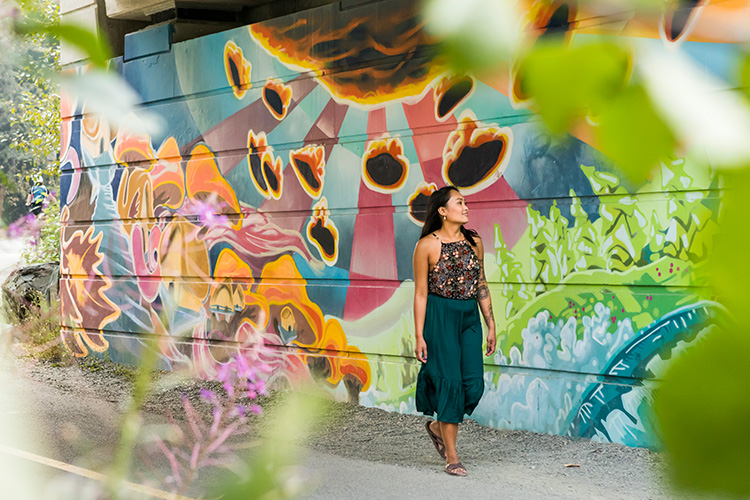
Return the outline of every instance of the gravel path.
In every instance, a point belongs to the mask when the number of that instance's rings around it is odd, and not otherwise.
[[[544,499],[548,498],[583,499],[698,498],[670,492],[665,477],[663,455],[643,449],[527,432],[489,429],[469,420],[462,425],[459,434],[459,453],[470,474],[466,479],[453,478],[441,473],[442,465],[424,430],[425,417],[399,414],[342,403],[323,401],[321,405],[322,417],[307,441],[308,457],[305,461],[319,487],[308,494],[311,499],[390,498],[499,498]],[[20,375],[66,397],[83,398],[123,411],[132,387],[133,369],[98,360],[88,360],[71,366],[59,367],[32,361],[17,362]],[[186,394],[203,412],[210,409],[199,397],[200,388],[212,385],[203,381],[181,379],[169,374],[161,374],[144,408],[146,413],[157,418],[171,412],[178,416],[182,410],[182,395]],[[276,394],[259,400],[268,415],[285,398],[284,394]],[[261,434],[267,423],[261,415],[256,422]]]

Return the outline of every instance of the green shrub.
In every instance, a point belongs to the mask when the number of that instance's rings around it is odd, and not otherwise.
[[[59,261],[61,250],[60,240],[61,234],[60,209],[59,200],[53,200],[43,211],[39,218],[40,226],[40,231],[27,242],[21,254],[22,260],[27,264],[33,264]]]

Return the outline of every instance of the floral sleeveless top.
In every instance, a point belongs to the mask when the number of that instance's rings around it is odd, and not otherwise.
[[[475,298],[477,293],[477,286],[480,276],[481,268],[479,259],[468,241],[464,239],[454,242],[446,243],[441,241],[441,254],[436,264],[428,273],[428,292],[452,299],[468,299]]]

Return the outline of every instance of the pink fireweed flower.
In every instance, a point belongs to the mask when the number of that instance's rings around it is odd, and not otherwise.
[[[249,417],[253,414],[258,415],[263,412],[259,404],[250,404],[245,398],[252,400],[266,393],[266,383],[264,379],[273,369],[263,360],[269,357],[261,335],[256,332],[250,332],[255,333],[251,342],[245,343],[225,362],[216,367],[214,380],[221,384],[226,394],[201,388],[200,397],[209,403],[212,411],[210,417],[201,415],[187,397],[183,395],[183,405],[186,417],[182,426],[185,430],[177,429],[186,438],[169,444],[161,440],[157,441],[163,454],[167,457],[172,468],[171,483],[167,477],[171,491],[183,491],[198,474],[198,470],[212,465],[235,466],[239,458],[236,448],[229,439],[233,435],[248,434],[252,421]]]
[[[7,236],[13,238],[30,237],[34,240],[38,239],[41,229],[41,222],[32,214],[27,214],[9,225],[7,229]],[[33,240],[32,244],[37,244]]]
[[[203,388],[200,391],[200,396],[205,400],[211,402],[215,401],[216,397],[213,391]]]
[[[254,371],[248,363],[246,358],[241,355],[234,358],[236,371],[239,378],[247,378],[251,377]]]
[[[205,227],[210,229],[216,227],[226,227],[230,226],[229,219],[226,215],[220,214],[226,205],[218,201],[217,196],[214,194],[205,200],[195,199],[187,199],[178,211],[179,214],[188,217],[197,217],[199,223]]]
[[[7,233],[8,237],[15,238],[21,237],[22,233],[21,228],[18,222],[13,222],[8,226]]]

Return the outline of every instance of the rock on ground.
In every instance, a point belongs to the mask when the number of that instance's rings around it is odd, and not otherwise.
[[[59,293],[60,267],[58,262],[31,265],[18,268],[12,271],[2,285],[2,301],[6,314],[6,318],[13,323],[22,322],[37,314],[39,310],[58,301]]]

